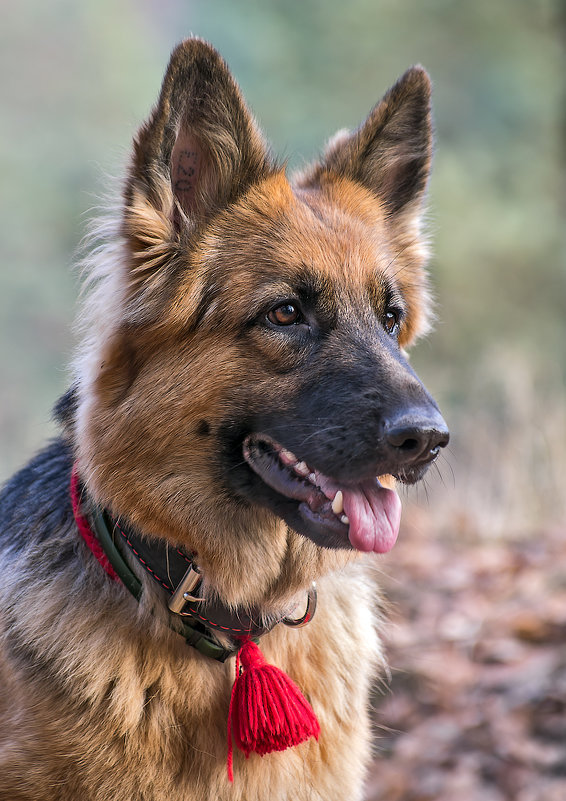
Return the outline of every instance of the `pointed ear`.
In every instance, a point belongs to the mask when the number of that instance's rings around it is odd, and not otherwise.
[[[148,121],[142,126],[134,143],[133,158],[125,190],[127,232],[131,235],[136,213],[143,206],[151,218],[148,202],[158,216],[149,228],[159,240],[169,227],[173,236],[183,230],[191,230],[206,222],[215,211],[231,202],[253,182],[269,171],[268,151],[260,133],[225,62],[211,46],[199,39],[187,39],[174,50],[164,78],[158,103]]]
[[[329,144],[322,161],[304,174],[300,182],[304,186],[313,186],[320,183],[324,176],[342,176],[361,183],[381,200],[391,215],[397,215],[408,206],[412,209],[422,201],[428,178],[432,153],[432,130],[430,104],[431,86],[429,77],[423,67],[415,66],[408,70],[373,109],[366,120],[358,130],[351,134],[347,132],[339,133]]]

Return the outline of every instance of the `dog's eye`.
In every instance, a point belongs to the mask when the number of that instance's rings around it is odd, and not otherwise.
[[[387,332],[391,335],[395,335],[398,331],[400,320],[400,315],[398,311],[394,309],[389,309],[385,312],[384,319],[384,325]]]
[[[302,318],[300,311],[294,303],[286,302],[270,310],[267,315],[268,320],[273,324],[279,326],[289,326],[301,322]]]

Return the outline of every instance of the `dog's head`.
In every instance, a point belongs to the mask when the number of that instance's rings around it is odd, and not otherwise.
[[[156,109],[138,134],[126,186],[118,240],[99,257],[100,287],[91,303],[96,319],[79,376],[78,448],[82,471],[99,500],[151,532],[188,544],[210,561],[219,551],[238,561],[246,542],[257,559],[282,559],[289,546],[279,520],[320,547],[383,551],[393,545],[399,522],[398,497],[377,476],[393,476],[408,483],[420,479],[449,437],[436,405],[406,361],[405,348],[427,329],[430,313],[420,221],[431,156],[430,82],[422,67],[411,68],[384,97],[357,131],[336,135],[319,162],[288,181],[283,168],[273,161],[225,63],[209,45],[192,38],[174,50]]]

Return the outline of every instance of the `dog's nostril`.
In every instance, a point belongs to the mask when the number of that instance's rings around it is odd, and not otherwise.
[[[419,441],[415,438],[410,437],[402,441],[399,445],[395,445],[401,450],[407,452],[412,452],[420,448]]]
[[[439,450],[447,445],[450,436],[446,430],[439,430],[435,428],[413,426],[400,426],[392,429],[386,433],[386,439],[388,444],[393,447],[396,453],[406,461],[415,461],[421,457],[432,458],[438,455]]]
[[[408,456],[419,454],[424,450],[425,445],[425,441],[424,433],[413,427],[402,427],[391,430],[386,436],[388,443],[396,449]]]

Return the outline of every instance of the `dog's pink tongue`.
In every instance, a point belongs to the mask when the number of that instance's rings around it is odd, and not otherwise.
[[[377,478],[370,479],[354,486],[343,486],[320,473],[316,473],[317,483],[329,500],[333,500],[338,490],[342,491],[344,512],[349,519],[348,534],[351,545],[357,550],[370,552],[385,553],[391,550],[395,544],[399,531],[401,515],[401,502],[396,492],[382,486]]]
[[[398,536],[401,516],[401,503],[399,497],[395,491],[382,487],[375,479],[353,488],[342,487],[344,511],[349,520],[349,537],[351,545],[358,550],[367,552],[386,553],[392,549]]]

